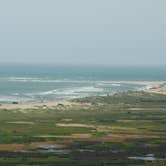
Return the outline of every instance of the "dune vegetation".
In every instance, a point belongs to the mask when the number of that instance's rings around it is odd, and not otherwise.
[[[101,165],[105,166],[112,165],[129,165],[133,166],[142,165],[149,165],[166,166],[166,95],[142,92],[127,92],[113,95],[114,96],[90,97],[78,99],[74,99],[74,102],[81,103],[77,105],[59,105],[55,107],[49,107],[43,106],[37,108],[19,109],[15,109],[11,110],[3,109],[0,110],[0,165],[15,165],[19,166],[26,165],[48,165],[58,165],[62,166],[69,165],[86,166]]]

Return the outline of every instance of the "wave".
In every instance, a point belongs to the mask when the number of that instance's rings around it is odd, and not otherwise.
[[[113,83],[101,81],[98,81],[100,82],[96,85],[101,86],[111,86],[118,87],[123,86],[119,83]]]
[[[115,83],[110,85],[118,87],[122,86],[120,85],[122,84]]]
[[[148,85],[146,87],[145,85],[145,90],[148,90],[154,88],[156,86]]]
[[[40,96],[55,95],[64,95],[62,96],[66,95],[64,96],[69,95],[77,95],[79,94],[81,96],[86,93],[92,93],[103,92],[103,89],[102,88],[98,88],[91,86],[87,87],[81,87],[73,88],[57,89],[48,91],[35,93],[28,93],[25,95],[30,96],[35,96],[33,95],[37,96],[35,95]]]
[[[120,82],[113,81],[93,80],[95,81],[89,80],[80,80],[60,79],[55,79],[47,77],[42,77],[44,78],[38,77],[0,77],[0,81],[2,81],[2,85],[1,89],[6,88],[7,85],[8,87],[5,93],[0,94],[5,96],[0,96],[0,102],[3,101],[37,101],[43,99],[45,100],[61,98],[61,99],[70,98],[76,98],[89,96],[100,95],[104,95],[116,92],[126,91],[131,89],[137,89],[141,87],[142,89],[142,86],[136,85],[132,85],[124,86],[127,85]],[[12,84],[7,82],[14,82],[12,86],[10,85]],[[9,93],[9,95],[5,97],[6,93]],[[51,86],[46,83],[52,83]],[[25,85],[24,82],[29,82]],[[39,82],[38,85],[34,83]],[[150,87],[145,87],[148,88],[152,88]],[[18,82],[23,82],[21,83]],[[39,83],[44,83],[42,84]]]
[[[140,90],[149,90],[154,88],[158,88],[160,86],[152,85],[147,85],[141,88],[138,89]]]
[[[0,80],[3,80],[11,82],[33,82],[48,83],[59,83],[63,82],[70,83],[88,83],[97,82],[99,81],[85,80],[80,80],[64,79],[55,79],[41,78],[35,77],[37,78],[33,77],[1,77]]]
[[[63,82],[70,83],[97,83],[99,85],[108,85],[117,86],[121,86],[121,84],[117,82],[118,83],[112,83],[107,81],[101,80],[86,80],[80,79],[82,80],[76,79],[68,79],[66,78],[62,79],[58,79],[43,77],[44,78],[38,77],[0,77],[0,80],[3,80],[13,82],[34,82],[49,83],[59,83]]]
[[[21,94],[19,93],[12,93],[12,96],[19,96]]]
[[[7,103],[16,101],[17,102],[23,101],[24,102],[29,101],[33,101],[33,99],[31,98],[20,96],[21,97],[15,96],[5,95],[1,95],[0,98],[0,102],[3,103]]]

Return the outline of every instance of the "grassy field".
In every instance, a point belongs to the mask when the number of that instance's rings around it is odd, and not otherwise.
[[[128,93],[115,94],[114,96],[96,97],[89,97],[81,99],[76,99],[73,101],[81,103],[79,106],[65,106],[61,105],[56,107],[46,108],[48,107],[41,107],[33,109],[0,110],[0,165],[9,165],[26,166],[31,165],[40,166],[63,165],[93,166],[128,165],[126,166],[149,165],[166,166],[166,95],[156,94],[141,92],[126,92]]]

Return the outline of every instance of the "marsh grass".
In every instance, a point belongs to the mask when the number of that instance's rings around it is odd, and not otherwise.
[[[139,156],[149,154],[153,154],[158,157],[165,158],[166,150],[165,152],[166,138],[166,95],[153,94],[142,92],[129,92],[127,93],[117,94],[113,96],[99,97],[91,97],[80,99],[75,99],[74,102],[80,102],[83,104],[76,106],[65,106],[63,107],[26,109],[26,110],[19,109],[13,110],[0,110],[0,151],[1,149],[1,145],[8,144],[31,144],[32,142],[55,141],[55,143],[62,143],[72,150],[71,156],[61,156],[61,157],[50,154],[46,157],[41,157],[39,153],[38,158],[32,158],[32,153],[27,156],[22,156],[15,154],[15,158],[9,156],[4,158],[2,152],[0,156],[0,164],[6,165],[11,163],[18,164],[37,164],[41,165],[42,163],[63,165],[73,164],[74,165],[119,165],[150,165],[151,163],[144,161],[139,161],[129,160],[128,157],[135,155]],[[164,166],[166,165],[165,161],[154,161],[157,166]],[[89,151],[82,152],[78,151],[80,149],[88,149]],[[85,136],[89,134],[91,137],[81,137],[81,134]],[[58,126],[55,124],[66,124],[66,125]],[[83,105],[89,101],[90,105]],[[76,135],[73,137],[68,138],[64,136],[71,136]],[[73,126],[77,124],[80,126]]]

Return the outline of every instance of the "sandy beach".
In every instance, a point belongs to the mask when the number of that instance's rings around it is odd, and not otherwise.
[[[71,101],[67,100],[52,100],[54,101],[38,102],[29,102],[25,103],[11,104],[2,104],[0,105],[0,109],[5,109],[9,110],[16,109],[26,109],[33,108],[44,107],[42,108],[47,107],[58,107],[69,106],[80,105],[79,103],[75,103]]]
[[[27,109],[31,108],[46,107],[55,107],[59,106],[60,107],[66,106],[81,105],[78,103],[73,102],[69,99],[65,99],[63,100],[55,100],[40,102],[29,102],[13,104],[0,104],[0,109],[5,109],[9,110],[16,109]],[[143,85],[148,86],[143,91],[151,93],[155,93],[164,94],[166,95],[166,82],[162,81],[105,81],[103,82],[110,83],[116,83],[122,84],[120,83],[126,84]]]

